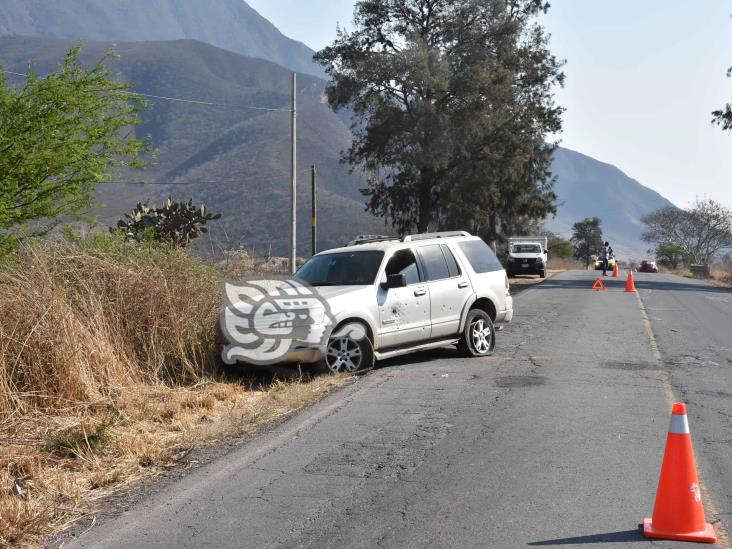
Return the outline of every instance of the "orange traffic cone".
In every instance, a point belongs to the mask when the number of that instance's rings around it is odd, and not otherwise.
[[[600,277],[597,277],[595,282],[592,287],[592,289],[596,291],[600,291],[605,290],[605,287]]]
[[[625,292],[636,292],[636,288],[634,283],[634,279],[632,271],[631,270],[628,274],[625,290]]]
[[[643,524],[645,537],[652,538],[712,543],[716,542],[716,536],[712,525],[706,522],[705,519],[692,444],[684,403],[675,403],[673,407],[659,482],[652,518],[645,518]]]
[[[618,277],[619,275],[619,270],[617,262],[614,265],[612,273],[612,277]]]

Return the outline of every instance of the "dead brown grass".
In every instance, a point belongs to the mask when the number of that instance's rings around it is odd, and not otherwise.
[[[219,273],[181,252],[155,247],[136,247],[107,237],[71,244],[33,245],[0,267],[0,459],[0,546],[31,545],[94,509],[101,496],[168,468],[185,464],[193,447],[233,434],[242,435],[305,406],[345,382],[345,378],[333,377],[287,382],[230,381],[222,377],[218,364]]]
[[[705,280],[708,282],[721,287],[732,288],[732,267],[716,267],[711,269],[710,278]],[[691,278],[695,278],[695,277],[688,268],[671,269],[666,267],[660,267],[660,272]]]

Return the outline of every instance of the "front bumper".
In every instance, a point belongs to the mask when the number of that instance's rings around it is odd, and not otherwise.
[[[289,350],[287,354],[283,356],[280,362],[285,363],[301,363],[306,364],[318,362],[323,358],[324,352],[318,347],[296,347]]]
[[[514,274],[538,274],[546,269],[544,264],[535,264],[530,263],[526,266],[524,266],[520,263],[511,263],[507,270]]]

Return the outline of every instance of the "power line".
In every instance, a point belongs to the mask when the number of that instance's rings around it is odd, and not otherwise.
[[[217,103],[204,101],[170,97],[141,93],[133,90],[133,93],[140,96],[151,98],[188,103],[229,108],[238,108],[254,110],[284,112],[290,112],[291,109],[258,107],[234,105]]]
[[[252,107],[254,106],[235,105],[199,100],[156,95],[138,92],[133,90],[133,93],[140,96],[145,97],[170,101],[219,107],[252,110],[276,112],[290,112],[290,109],[282,108]],[[0,69],[2,72],[18,76],[28,77],[29,75],[25,73],[21,73]]]
[[[3,72],[14,75],[27,77],[28,75],[24,73],[19,73],[6,70],[3,69]]]

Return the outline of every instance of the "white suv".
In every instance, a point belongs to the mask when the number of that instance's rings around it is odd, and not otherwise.
[[[345,247],[322,252],[312,257],[297,271],[295,278],[314,287],[330,308],[332,328],[329,337],[317,348],[293,347],[283,362],[316,362],[322,370],[355,372],[370,369],[375,360],[442,346],[455,345],[468,356],[484,356],[491,353],[495,344],[494,322],[509,322],[513,315],[508,279],[502,266],[491,249],[479,238],[464,232],[450,232],[413,235],[404,237],[374,237],[355,240]],[[360,332],[366,337],[353,339],[350,334]]]

